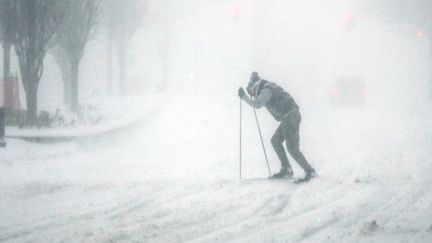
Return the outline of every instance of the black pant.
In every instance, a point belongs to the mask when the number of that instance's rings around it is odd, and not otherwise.
[[[291,169],[287,155],[283,146],[283,142],[286,142],[287,149],[290,154],[297,162],[306,173],[312,172],[313,170],[300,150],[299,145],[299,129],[301,120],[301,116],[300,111],[296,110],[291,112],[286,116],[282,119],[281,123],[274,134],[271,140],[274,149],[277,154],[280,161],[281,161],[282,169]]]

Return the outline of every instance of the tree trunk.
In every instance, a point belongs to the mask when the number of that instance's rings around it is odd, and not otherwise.
[[[79,67],[79,61],[74,61],[72,62],[71,63],[71,74],[70,78],[71,90],[71,111],[73,112],[77,112],[79,107],[79,87],[78,83]]]
[[[5,80],[9,79],[10,73],[10,68],[11,44],[6,41],[4,42],[3,43],[3,63],[4,67],[3,74],[3,80]]]
[[[30,77],[32,76],[28,77],[32,80],[27,80],[28,82],[25,89],[27,109],[27,122],[32,125],[36,124],[37,118],[37,102],[38,84],[36,80],[36,77]]]
[[[71,78],[70,71],[71,71],[70,67],[62,66],[61,69],[62,78],[63,82],[64,91],[63,96],[63,100],[64,104],[69,105],[71,104]]]
[[[9,79],[10,73],[10,57],[11,45],[8,41],[4,41],[2,46],[3,48],[3,66],[4,70],[3,75],[3,82],[0,82],[2,86],[0,89],[1,93],[0,96],[2,100],[0,100],[0,146],[2,146],[6,143],[4,142],[5,128],[5,99],[4,82],[5,82]]]
[[[69,58],[62,47],[58,47],[57,49],[54,49],[53,55],[56,61],[61,72],[62,79],[63,83],[63,103],[66,105],[70,106],[71,102],[71,83],[70,79],[71,73],[70,75],[71,70]]]
[[[10,60],[11,44],[6,41],[4,41],[2,45],[3,51],[3,82],[0,83],[4,86],[0,87],[1,95],[0,93],[0,97],[3,99],[1,100],[0,101],[0,108],[4,108],[5,104],[4,82],[7,82],[10,76]],[[1,137],[1,133],[0,135]]]
[[[63,101],[65,105],[70,105],[71,103],[71,84],[70,79],[69,77],[65,77],[63,78],[64,88],[64,92]]]
[[[6,41],[4,41],[2,45],[3,51],[3,82],[0,83],[3,85],[0,89],[2,93],[1,92],[0,97],[3,99],[1,100],[0,101],[0,108],[4,108],[5,104],[5,92],[4,88],[5,82],[7,82],[10,76],[10,60],[11,44]],[[1,137],[1,133],[0,135]]]

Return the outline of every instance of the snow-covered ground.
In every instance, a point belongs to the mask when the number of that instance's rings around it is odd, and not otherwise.
[[[155,106],[142,111],[149,115],[138,125],[122,131],[93,139],[89,138],[57,144],[35,144],[9,139],[7,150],[0,150],[0,241],[19,242],[284,242],[432,242],[432,180],[429,175],[432,170],[432,138],[431,115],[427,108],[385,110],[374,107],[312,109],[305,105],[302,110],[301,145],[304,153],[320,176],[306,184],[296,185],[283,180],[265,180],[268,175],[252,112],[249,107],[243,106],[243,180],[238,179],[239,120],[238,116],[239,102],[235,96],[168,95]],[[280,167],[269,141],[276,125],[265,111],[258,111],[272,171],[276,172]],[[293,162],[295,174],[302,177],[301,169]]]
[[[77,119],[75,115],[71,114],[62,114],[65,120],[63,125],[57,125],[49,128],[43,127],[39,129],[35,127],[31,128],[6,127],[6,137],[17,138],[70,138],[94,136],[102,134],[128,126],[137,122],[147,115],[141,110],[151,107],[155,107],[163,97],[160,95],[153,94],[148,96],[130,96],[121,98],[101,97],[97,97],[90,100],[87,105],[83,107],[84,113],[82,121],[78,120],[74,126],[69,124],[72,119]],[[51,116],[55,115],[55,111],[51,111]]]

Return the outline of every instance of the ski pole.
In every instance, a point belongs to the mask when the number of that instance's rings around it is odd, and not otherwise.
[[[239,175],[240,181],[242,178],[242,100],[240,97],[240,124],[239,128],[240,132],[239,141]]]
[[[258,129],[261,141],[262,146],[266,161],[268,169],[269,175],[270,177],[271,175],[270,167],[269,165],[268,158],[266,153],[265,146],[263,140],[261,131],[257,115],[256,110],[254,107],[254,112],[255,116]]]

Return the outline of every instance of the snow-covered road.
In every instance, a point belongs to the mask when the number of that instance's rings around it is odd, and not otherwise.
[[[238,180],[238,100],[231,97],[187,96],[168,96],[148,117],[138,126],[108,137],[57,144],[33,144],[10,139],[8,149],[0,152],[0,241],[21,242],[222,242],[432,242],[432,163],[430,114],[424,110],[399,113],[368,108],[337,108],[314,111],[303,108],[301,144],[305,154],[317,170],[319,177],[306,184],[295,185],[285,181],[265,180],[268,175],[251,110],[244,106],[243,135],[243,180]],[[259,111],[272,171],[279,170],[279,164],[270,146],[269,140],[276,125],[265,111]],[[294,171],[298,176],[303,174],[294,162]]]

